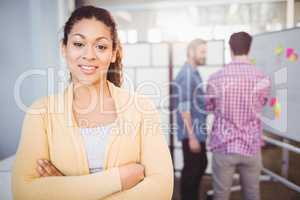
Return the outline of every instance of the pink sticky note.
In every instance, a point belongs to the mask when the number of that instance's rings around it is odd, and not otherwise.
[[[277,104],[277,99],[273,97],[270,101],[270,105],[271,107],[275,106],[276,102]]]
[[[287,48],[286,51],[286,57],[288,58],[292,55],[294,54],[294,49],[292,48]]]

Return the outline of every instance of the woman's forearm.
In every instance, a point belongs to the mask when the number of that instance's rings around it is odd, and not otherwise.
[[[173,174],[167,172],[171,170],[166,170],[167,173],[159,174],[147,177],[142,181],[131,189],[119,192],[115,194],[109,196],[104,199],[107,200],[124,200],[122,199],[139,200],[141,199],[146,200],[170,200],[172,196],[173,190]]]
[[[119,168],[114,168],[109,170],[88,175],[76,176],[54,176],[37,178],[33,178],[27,177],[23,175],[18,175],[17,171],[13,177],[13,187],[14,199],[17,200],[60,200],[70,199],[74,200],[78,199],[79,200],[83,199],[98,200],[103,198],[114,193],[121,191],[121,184],[119,172]]]

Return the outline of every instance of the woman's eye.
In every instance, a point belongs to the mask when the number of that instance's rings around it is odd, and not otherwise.
[[[107,47],[103,45],[96,45],[96,48],[100,50],[105,50]]]
[[[83,47],[84,45],[84,44],[79,42],[75,42],[72,44],[76,47]]]

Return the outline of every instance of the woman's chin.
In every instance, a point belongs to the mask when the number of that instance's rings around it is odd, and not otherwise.
[[[100,81],[99,77],[81,77],[75,82],[77,82],[84,85],[94,85],[99,83]]]

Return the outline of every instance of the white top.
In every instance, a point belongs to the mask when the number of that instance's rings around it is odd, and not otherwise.
[[[89,167],[89,172],[91,173],[95,173],[101,171],[102,171],[103,167],[106,145],[108,142],[108,137],[110,133],[111,127],[112,129],[112,124],[108,124],[110,125],[101,126],[90,128],[80,128],[80,131],[84,141],[87,156]]]

